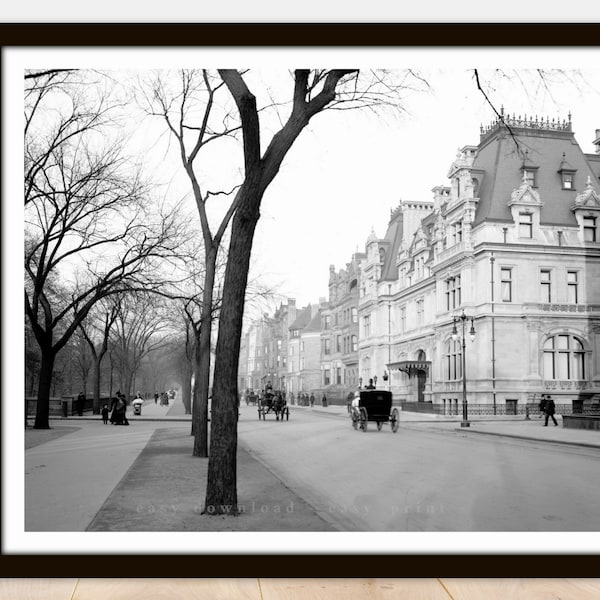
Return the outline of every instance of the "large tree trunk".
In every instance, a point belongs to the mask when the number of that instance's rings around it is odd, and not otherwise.
[[[245,178],[236,198],[238,204],[232,224],[231,239],[227,261],[215,362],[210,445],[205,512],[209,514],[237,514],[237,476],[236,469],[238,398],[237,381],[244,303],[250,259],[255,228],[260,215],[259,209],[264,193],[277,174],[285,156],[310,119],[335,99],[336,86],[340,79],[352,71],[334,69],[328,73],[321,92],[307,102],[309,70],[296,70],[293,107],[289,120],[273,137],[261,159],[260,127],[255,96],[248,89],[241,74],[234,70],[219,70],[220,75],[234,98],[241,118],[243,137]]]
[[[255,189],[245,190],[244,195],[251,200],[249,208],[242,199],[242,205],[234,217],[223,291],[223,295],[216,352],[211,419],[210,453],[208,469],[207,491],[205,505],[205,514],[237,514],[237,441],[238,399],[237,378],[245,296],[253,237],[259,215],[258,208],[262,194]]]
[[[41,365],[39,379],[35,422],[34,429],[49,429],[49,412],[50,394],[53,376],[53,370],[56,354],[52,349],[41,347]]]

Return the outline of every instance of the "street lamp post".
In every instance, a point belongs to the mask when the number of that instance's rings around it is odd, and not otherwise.
[[[462,373],[463,387],[462,414],[461,427],[470,427],[470,423],[468,420],[468,406],[467,399],[466,376],[466,351],[465,328],[465,323],[470,318],[466,316],[464,310],[463,310],[461,315],[453,319],[452,339],[456,341],[458,337],[458,333],[456,324],[460,319],[462,326]],[[473,317],[470,317],[471,325],[470,332],[470,338],[473,343],[475,336],[474,322]]]

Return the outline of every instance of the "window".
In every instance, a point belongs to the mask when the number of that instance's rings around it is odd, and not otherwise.
[[[299,337],[299,330],[292,330],[291,332],[291,336],[292,338],[296,338]]]
[[[596,223],[596,217],[584,216],[583,219],[583,225],[584,241],[589,242],[597,242]]]
[[[331,354],[331,340],[328,338],[326,338],[322,340],[322,352],[325,356]]]
[[[530,169],[532,170],[528,170],[524,169],[523,172],[523,181],[527,183],[528,185],[532,187],[536,187],[536,170]]]
[[[548,303],[552,302],[551,285],[552,287],[551,276],[551,270],[546,269],[542,269],[540,273],[541,299],[542,302]]]
[[[461,290],[460,275],[453,277],[446,280],[446,309],[449,310],[457,308],[461,303]]]
[[[357,323],[358,321],[358,319],[357,308],[353,307],[351,310],[352,318],[352,323]]]
[[[567,172],[563,171],[562,174],[562,188],[565,189],[570,190],[574,189],[574,173],[570,172]]]
[[[323,385],[327,386],[330,385],[330,371],[329,366],[326,366],[323,371]]]
[[[342,382],[342,371],[341,367],[336,367],[336,382],[337,384],[341,384]]]
[[[365,338],[370,336],[370,325],[371,327],[370,319],[370,315],[366,315],[363,319],[363,328]]]
[[[560,334],[549,338],[545,342],[543,350],[544,375],[545,379],[567,380],[584,380],[586,376],[585,373],[585,353],[582,342],[576,337],[566,334]]]
[[[579,286],[578,277],[578,271],[567,271],[567,292],[568,302],[571,304],[578,304],[578,284]]]
[[[423,324],[424,316],[424,301],[423,299],[416,301],[417,318],[417,322],[418,326]]]
[[[304,370],[305,366],[304,357],[300,357],[300,370]]]
[[[519,213],[519,237],[524,238],[532,238],[533,228],[533,221],[531,213]]]
[[[453,243],[456,244],[462,242],[462,221],[458,221],[458,222],[454,224],[453,231]]]
[[[356,335],[352,335],[352,351],[354,352],[358,351],[358,344],[357,337]]]
[[[304,352],[304,341],[301,341],[300,344],[300,352]]]
[[[462,378],[462,359],[461,346],[459,340],[450,340],[447,345],[446,358],[446,380],[458,380]]]
[[[512,268],[506,267],[501,267],[501,298],[502,302],[512,302]]]
[[[341,352],[341,337],[342,336],[338,335],[336,337],[336,352]]]

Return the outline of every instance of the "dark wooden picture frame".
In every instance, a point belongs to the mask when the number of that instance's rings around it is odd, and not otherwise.
[[[222,23],[204,24],[182,23],[162,24],[122,23],[110,24],[94,23],[30,24],[0,24],[0,40],[3,47],[82,46],[111,46],[134,47],[163,46],[192,46],[237,47],[248,46],[391,47],[396,46],[437,47],[461,45],[471,47],[508,46],[510,40],[518,40],[519,45],[575,47],[597,46],[600,39],[600,25],[593,23],[464,23],[460,24],[430,23],[401,24],[397,23],[260,23],[246,24]],[[554,576],[589,577],[596,575],[598,555],[548,554],[445,554],[359,555],[302,554],[278,555],[259,554],[167,555],[33,555],[4,554],[4,547],[0,559],[0,575],[4,577],[253,577],[342,577],[365,576],[390,577],[459,577]],[[10,450],[5,449],[3,461],[10,460]],[[4,492],[10,487],[3,477]],[[3,512],[3,521],[9,517]]]

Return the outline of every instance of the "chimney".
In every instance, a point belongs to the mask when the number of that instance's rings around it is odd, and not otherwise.
[[[288,327],[295,321],[297,317],[296,310],[296,300],[292,298],[288,298]]]
[[[595,139],[593,143],[596,147],[596,149],[595,150],[596,154],[600,154],[600,129],[596,129],[595,132]]]

